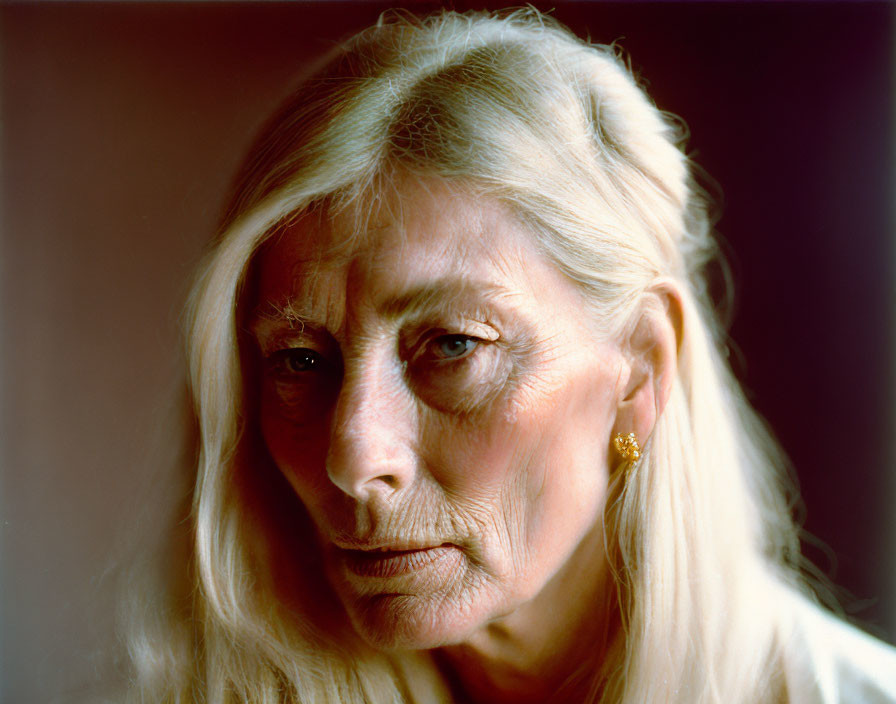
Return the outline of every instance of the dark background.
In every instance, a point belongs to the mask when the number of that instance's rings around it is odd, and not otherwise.
[[[181,362],[176,321],[189,277],[215,225],[230,178],[255,129],[301,73],[306,61],[341,37],[374,21],[384,3],[278,4],[7,4],[0,6],[3,212],[0,291],[2,388],[2,602],[0,700],[14,702],[74,701],[95,680],[108,676],[114,598],[115,549],[160,473],[172,441],[165,428],[175,406]],[[659,107],[683,116],[691,128],[690,151],[726,193],[720,231],[735,272],[737,293],[732,332],[734,365],[756,407],[768,419],[795,464],[806,505],[805,527],[829,549],[809,545],[806,551],[821,569],[852,594],[842,600],[848,612],[881,637],[896,640],[896,480],[896,371],[893,209],[893,6],[882,3],[534,3],[598,42],[620,41]],[[437,3],[404,3],[423,12]],[[457,10],[483,6],[457,1]]]

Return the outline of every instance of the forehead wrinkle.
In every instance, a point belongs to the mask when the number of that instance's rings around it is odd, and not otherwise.
[[[387,320],[409,314],[433,311],[462,303],[467,305],[520,294],[492,282],[488,271],[480,271],[486,280],[477,281],[472,270],[463,275],[436,276],[418,285],[408,284],[405,290],[396,280],[396,256],[421,262],[419,248],[423,249],[424,260],[451,261],[450,266],[441,265],[441,269],[465,269],[467,264],[478,270],[486,259],[499,279],[524,267],[523,243],[515,236],[506,238],[506,223],[493,208],[462,208],[451,213],[461,221],[449,223],[428,217],[420,220],[415,210],[406,210],[405,198],[379,198],[378,207],[367,212],[361,227],[356,209],[347,208],[303,230],[306,237],[314,231],[325,236],[314,245],[307,239],[290,253],[290,278],[296,283],[293,290],[279,300],[261,302],[252,313],[253,318],[296,330],[308,323],[320,324],[334,312],[333,293],[341,299],[342,307],[338,316],[346,323],[345,317],[361,311],[349,303],[363,289],[370,293],[373,282],[384,284],[382,297],[374,296],[369,309]],[[315,280],[338,268],[347,274],[337,292],[327,285],[316,291]],[[431,185],[424,181],[413,184],[432,197]],[[488,247],[492,235],[501,238],[501,246]],[[293,225],[292,231],[298,236],[301,225]],[[352,282],[357,282],[361,288],[352,288]],[[321,305],[321,293],[328,300]]]
[[[249,321],[249,329],[255,334],[267,332],[273,327],[287,327],[291,330],[302,332],[306,324],[312,321],[311,317],[298,309],[293,299],[287,298],[283,302],[267,301],[260,303],[251,311]]]
[[[333,319],[343,319],[339,308],[344,301],[345,295],[344,288],[326,281],[319,285],[320,275],[326,273],[325,268],[316,266],[309,268],[304,267],[302,262],[291,267],[295,282],[291,289],[277,295],[259,301],[250,312],[250,328],[254,331],[269,331],[273,328],[287,329],[301,333],[305,326],[320,327],[328,323],[333,324]],[[330,273],[337,276],[341,273],[335,266]],[[345,277],[339,277],[340,281]]]
[[[512,295],[513,291],[492,282],[479,282],[460,277],[443,277],[411,288],[380,300],[376,306],[378,313],[385,318],[392,319],[405,315],[443,308],[464,300],[494,300]]]

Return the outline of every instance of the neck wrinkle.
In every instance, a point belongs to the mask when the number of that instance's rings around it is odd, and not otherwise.
[[[585,537],[571,557],[538,595],[512,612],[496,620],[461,644],[446,647],[437,652],[436,661],[453,689],[456,701],[482,704],[565,702],[580,704],[602,689],[602,683],[619,664],[605,662],[607,654],[618,652],[621,623],[615,588],[603,552],[603,531],[601,523]],[[596,565],[594,555],[602,556]]]

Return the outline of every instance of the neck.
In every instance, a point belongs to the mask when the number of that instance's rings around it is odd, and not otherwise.
[[[617,630],[617,610],[607,597],[615,593],[607,576],[605,560],[595,569],[594,555],[603,555],[602,533],[598,528],[586,537],[563,567],[534,598],[477,631],[466,642],[441,649],[439,656],[443,669],[462,694],[460,701],[526,704],[533,702],[582,701]]]

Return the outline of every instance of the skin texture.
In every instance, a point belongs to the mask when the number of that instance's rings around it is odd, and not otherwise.
[[[251,322],[263,365],[259,423],[271,456],[306,507],[318,531],[330,581],[358,633],[374,646],[390,649],[442,649],[443,657],[472,700],[543,701],[571,671],[570,656],[587,641],[591,654],[606,641],[609,615],[601,610],[611,587],[607,584],[602,517],[613,459],[612,434],[634,430],[646,439],[674,376],[675,333],[669,292],[658,294],[629,341],[600,341],[589,327],[582,294],[535,247],[529,233],[501,203],[474,197],[443,182],[406,177],[351,248],[343,245],[356,219],[307,216],[276,237],[259,255],[257,299]]]

